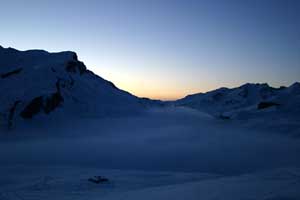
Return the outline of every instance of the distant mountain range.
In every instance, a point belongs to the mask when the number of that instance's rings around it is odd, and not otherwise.
[[[35,50],[21,51],[11,48],[0,47],[0,126],[12,127],[19,121],[25,121],[42,116],[46,116],[53,113],[66,115],[83,117],[88,116],[98,117],[109,116],[120,116],[136,114],[141,112],[148,106],[185,106],[205,112],[220,119],[249,119],[272,114],[272,115],[280,113],[280,116],[287,116],[293,119],[299,119],[300,109],[300,84],[296,83],[288,87],[273,88],[266,84],[246,84],[239,87],[230,89],[226,88],[222,88],[205,93],[194,94],[173,102],[165,102],[143,98],[139,98],[125,91],[119,89],[112,83],[96,75],[85,67],[83,62],[78,60],[76,53],[68,51],[57,53],[52,53],[42,50]]]
[[[200,93],[186,96],[185,98],[172,102],[176,106],[185,106],[199,110],[220,118],[227,119],[231,118],[242,117],[242,114],[258,114],[266,111],[270,112],[270,110],[276,111],[289,112],[289,114],[295,113],[300,114],[300,83],[297,82],[288,87],[274,88],[265,83],[263,84],[252,84],[248,83],[236,88],[228,89],[230,88],[222,88],[205,93]]]

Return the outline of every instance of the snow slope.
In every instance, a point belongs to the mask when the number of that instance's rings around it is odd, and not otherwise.
[[[179,200],[187,199],[192,200],[196,200],[200,199],[207,200],[223,199],[228,200],[240,200],[247,199],[256,200],[260,199],[265,200],[296,200],[300,198],[300,168],[285,168],[229,177],[214,174],[192,173],[184,173],[163,171],[149,172],[145,171],[111,170],[106,170],[94,168],[80,168],[64,166],[54,167],[18,166],[10,166],[6,167],[0,167],[0,173],[1,177],[0,186],[0,200],[20,200],[59,199],[64,200],[68,199],[81,200],[85,199],[96,200],[100,199],[107,200],[164,200],[166,199]],[[95,175],[101,175],[109,178],[110,182],[101,184],[94,184],[87,180]],[[24,169],[20,172],[20,168]]]
[[[157,187],[142,189],[144,190],[133,191],[109,196],[103,199],[115,200],[120,199],[124,200],[135,199],[153,200],[151,199],[161,200],[165,199],[180,200],[184,199],[195,200],[203,199],[208,200],[222,199],[235,200],[249,199],[256,200],[260,199],[267,200],[295,200],[300,198],[300,176],[299,169],[280,169],[272,171],[256,174],[211,179],[194,182]]]

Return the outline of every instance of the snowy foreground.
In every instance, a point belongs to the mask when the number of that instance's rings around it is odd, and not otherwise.
[[[138,116],[130,117],[70,120],[57,121],[57,117],[50,118],[45,124],[36,120],[29,124],[23,125],[0,136],[0,200],[20,199],[24,200],[45,199],[141,199],[226,199],[231,200],[236,199],[293,200],[300,199],[300,139],[292,137],[284,131],[269,131],[264,128],[257,127],[249,128],[249,123],[245,125],[236,121],[230,121],[218,120],[208,115],[195,110],[184,108],[163,108],[152,110]],[[94,176],[103,176],[109,179],[109,183],[95,184],[87,180]]]
[[[212,200],[219,199],[237,199],[292,200],[300,199],[300,169],[279,169],[265,172],[235,176],[230,177],[210,174],[190,173],[130,171],[126,170],[104,170],[88,168],[52,167],[23,167],[21,172],[20,167],[1,167],[0,200],[13,199],[75,199],[90,199],[94,200],[101,199],[109,200],[120,199],[145,199],[149,200],[158,199],[187,199],[191,200],[206,199]],[[111,183],[95,184],[86,180],[95,174],[105,175],[111,179]]]

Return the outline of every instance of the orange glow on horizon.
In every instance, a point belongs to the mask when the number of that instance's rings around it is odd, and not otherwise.
[[[141,85],[137,84],[133,86],[131,84],[130,86],[124,83],[116,83],[116,86],[121,89],[125,91],[129,92],[134,95],[142,98],[143,97],[157,100],[161,100],[168,101],[177,100],[183,98],[188,95],[198,93],[205,92],[215,89],[212,87],[205,87],[205,89],[200,88],[195,88],[192,90],[190,90],[182,88],[179,89],[175,87],[165,86],[156,85],[154,88],[153,84],[148,84],[153,86],[151,87],[147,87],[147,85]]]

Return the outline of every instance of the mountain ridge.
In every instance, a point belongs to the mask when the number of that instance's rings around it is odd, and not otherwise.
[[[115,86],[112,82],[108,81],[88,70],[84,63],[78,60],[77,53],[70,51],[51,53],[44,50],[33,50],[21,51],[11,48],[6,48],[0,47],[0,91],[2,95],[0,97],[0,124],[11,127],[18,121],[22,121],[38,117],[40,115],[47,115],[50,113],[54,113],[62,108],[64,112],[71,116],[84,115],[92,116],[125,115],[141,112],[144,108],[143,101],[137,97]]]
[[[289,113],[299,112],[299,116],[300,112],[295,107],[300,104],[300,82],[296,82],[287,87],[282,86],[278,88],[271,87],[266,83],[247,83],[235,88],[221,88],[204,93],[198,93],[190,95],[173,102],[173,105],[178,106],[183,106],[188,107],[202,111],[219,118],[227,119],[232,118],[236,118],[240,119],[241,115],[252,113],[258,115],[264,112],[269,112],[271,108],[277,115],[276,111],[281,111],[286,113],[291,112]],[[290,103],[293,102],[293,105]]]

